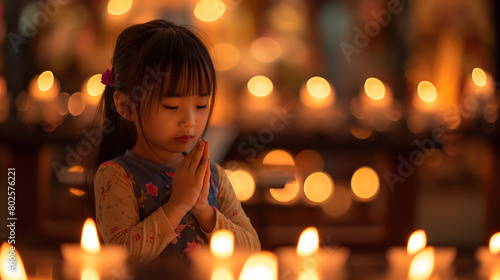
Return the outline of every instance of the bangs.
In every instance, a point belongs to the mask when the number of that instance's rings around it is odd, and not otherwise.
[[[142,83],[148,92],[144,100],[144,105],[150,109],[154,103],[160,104],[161,100],[165,97],[204,96],[211,95],[213,98],[216,88],[216,73],[209,53],[204,44],[190,31],[183,32],[170,28],[156,32],[148,42],[144,44],[145,54],[140,64],[142,64],[139,69],[145,69],[143,74],[138,77],[144,77]]]

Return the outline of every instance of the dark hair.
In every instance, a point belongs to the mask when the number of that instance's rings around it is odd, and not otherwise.
[[[211,57],[205,45],[196,34],[185,26],[180,26],[164,20],[154,20],[142,24],[138,24],[128,27],[121,32],[117,39],[112,62],[112,75],[113,85],[106,86],[99,103],[96,115],[97,125],[102,127],[100,144],[86,160],[85,164],[87,192],[91,201],[92,211],[95,211],[94,204],[94,192],[93,179],[99,165],[104,162],[120,156],[128,149],[132,149],[137,139],[137,132],[134,123],[125,119],[118,114],[113,97],[115,91],[119,91],[128,95],[130,100],[137,110],[142,134],[142,120],[148,117],[154,105],[159,104],[163,97],[203,95],[210,94],[209,120],[213,109],[216,87],[216,78],[215,71]]]

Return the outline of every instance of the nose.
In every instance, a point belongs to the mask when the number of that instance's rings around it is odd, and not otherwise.
[[[185,111],[184,109],[180,122],[180,126],[183,128],[190,128],[195,126],[195,117],[194,110],[192,109],[186,109]]]

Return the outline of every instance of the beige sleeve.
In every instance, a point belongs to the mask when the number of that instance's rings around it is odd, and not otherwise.
[[[137,200],[134,194],[131,178],[128,177],[125,171],[119,164],[112,162],[106,162],[101,165],[96,173],[94,182],[96,213],[96,223],[100,233],[105,243],[123,245],[126,247],[132,258],[141,263],[149,262],[155,259],[174,238],[176,238],[176,234],[162,208],[159,208],[149,216],[142,221],[140,219],[139,208]]]
[[[212,232],[208,233],[205,232],[207,239],[209,240],[214,232],[220,229],[227,229],[234,233],[235,248],[244,248],[251,251],[260,251],[261,245],[258,236],[249,219],[246,215],[240,203],[235,194],[232,186],[223,168],[216,163],[217,174],[219,179],[219,189],[217,201],[218,203],[219,209],[216,213],[216,223]]]

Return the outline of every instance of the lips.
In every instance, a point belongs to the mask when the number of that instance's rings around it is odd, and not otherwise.
[[[177,141],[181,143],[187,143],[194,137],[191,135],[184,135],[179,137],[173,138]]]

